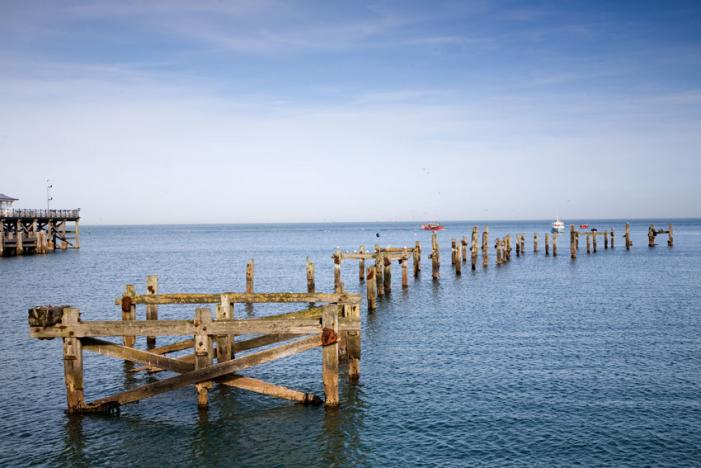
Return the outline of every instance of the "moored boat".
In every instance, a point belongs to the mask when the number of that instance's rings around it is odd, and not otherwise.
[[[563,233],[565,232],[565,226],[564,222],[559,219],[559,217],[558,217],[555,222],[552,223],[552,232]]]
[[[429,224],[425,224],[421,225],[421,229],[431,231],[439,231],[444,229],[444,226],[438,224],[428,223]]]

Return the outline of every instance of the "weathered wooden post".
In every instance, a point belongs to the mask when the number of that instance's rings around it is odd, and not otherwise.
[[[536,253],[538,252],[538,233],[536,232],[534,232],[533,237],[533,252]]]
[[[479,237],[478,230],[478,226],[473,226],[471,235],[470,246],[471,268],[474,272],[476,269],[477,260],[478,254],[478,241]]]
[[[321,338],[322,348],[322,377],[325,395],[325,406],[330,407],[339,406],[338,381],[339,362],[338,343],[339,328],[338,325],[338,313],[336,307],[332,305],[324,307],[322,314],[322,328],[323,330]]]
[[[384,268],[383,282],[385,295],[389,295],[391,292],[391,275],[392,277],[391,268],[391,260],[388,253],[388,256],[383,256]]]
[[[67,221],[64,217],[62,224],[61,222],[61,233],[62,237],[61,248],[62,250],[66,250],[68,248],[67,235]]]
[[[455,265],[457,256],[457,252],[456,241],[457,240],[453,239],[451,241],[451,265]]]
[[[372,311],[376,310],[376,278],[375,273],[376,269],[373,265],[367,268],[366,284],[367,296],[368,310]]]
[[[489,234],[488,226],[485,226],[483,231],[482,238],[482,258],[483,268],[487,268],[488,266],[489,244],[488,240]]]
[[[462,254],[461,256],[463,263],[466,263],[467,259],[467,251],[468,251],[467,247],[468,243],[467,238],[466,236],[463,236],[461,243],[462,250]]]
[[[625,242],[626,250],[630,250],[630,247],[633,245],[630,236],[630,224],[626,222],[625,231]]]
[[[615,247],[615,231],[613,227],[612,226],[610,233],[610,245],[612,249]]]
[[[501,265],[502,261],[502,254],[501,250],[502,246],[501,240],[498,236],[495,240],[495,262],[497,266]]]
[[[408,288],[408,250],[405,246],[404,248],[402,257],[400,261],[401,265],[402,277],[402,288],[404,289]]]
[[[516,234],[516,256],[519,257],[521,256],[521,251],[520,234]]]
[[[503,260],[506,261],[510,261],[512,248],[511,242],[511,238],[510,234],[508,234],[503,238],[503,242],[505,243],[503,250],[502,248],[503,254]]]
[[[359,260],[359,283],[363,283],[365,279],[365,259],[363,255],[365,254],[365,246],[361,245],[359,249],[359,253],[361,256]]]
[[[571,224],[570,227],[570,253],[571,259],[576,259],[577,254],[576,247],[576,235],[575,228],[573,224]]]
[[[48,222],[47,227],[47,231],[48,243],[47,248],[50,252],[51,251],[55,250],[55,241],[56,233],[53,220],[51,218]]]
[[[545,256],[549,256],[550,252],[550,250],[549,246],[550,240],[549,233],[546,233],[545,236]]]
[[[122,317],[122,321],[131,321],[136,320],[136,305],[134,298],[136,295],[134,285],[126,285],[125,291],[121,301]],[[135,341],[135,336],[123,336],[123,343],[125,347],[134,347]]]
[[[552,251],[553,257],[557,257],[557,253],[558,241],[559,234],[557,231],[553,233],[552,240]]]
[[[377,296],[381,298],[384,294],[384,280],[383,276],[384,268],[384,256],[379,246],[377,244],[375,247],[375,279],[377,287]]]
[[[158,294],[158,275],[148,275],[146,280],[146,284],[147,294],[152,296]],[[147,304],[146,309],[146,320],[158,320],[158,304]],[[147,340],[147,348],[155,347],[156,343],[156,336],[148,336],[146,342]]]
[[[341,273],[341,252],[337,249],[333,255],[334,269],[334,289],[335,293],[341,293],[343,290],[342,278]]]
[[[435,281],[440,278],[440,259],[439,246],[437,236],[435,232],[432,235],[432,251],[431,255],[432,265],[432,277]]]
[[[80,338],[73,337],[63,338],[64,378],[65,382],[67,402],[67,413],[72,414],[79,413],[85,404],[84,395],[83,349]],[[67,326],[77,324],[80,319],[80,311],[76,308],[67,307],[63,309],[62,320],[62,324]]]
[[[212,340],[207,331],[212,321],[211,312],[209,308],[197,308],[194,321],[195,329],[194,341],[195,359],[195,370],[199,370],[211,366],[213,357],[212,346]],[[198,409],[205,410],[208,406],[208,393],[213,385],[211,381],[197,383],[195,386],[198,398]]]
[[[669,224],[668,227],[668,239],[667,243],[669,247],[673,247],[673,229],[672,224]]]
[[[455,274],[459,276],[460,274],[461,276],[461,270],[463,261],[462,260],[462,246],[458,244],[456,251],[456,261],[454,266],[455,268]]]
[[[74,237],[74,248],[76,249],[80,249],[80,235],[79,222],[77,219],[74,223],[75,227]]]
[[[653,224],[652,223],[649,227],[648,232],[648,246],[650,247],[654,247],[655,245],[655,239],[656,235],[655,228]]]
[[[309,257],[307,257],[306,264],[307,293],[315,293],[315,268],[313,263]]]
[[[234,335],[221,335],[217,337],[217,343],[216,354],[218,363],[230,360],[234,358]],[[231,301],[228,295],[222,294],[220,298],[220,304],[217,306],[216,315],[217,320],[230,320],[234,318],[233,311],[234,304]]]
[[[413,258],[414,276],[415,278],[419,276],[420,270],[421,247],[419,241],[416,241],[414,250],[413,251]]]
[[[24,229],[21,221],[17,219],[16,226],[16,243],[15,254],[20,256],[24,254],[23,241],[23,233]]]
[[[587,254],[590,254],[591,252],[591,234],[589,233],[585,233],[586,237],[586,248]]]
[[[254,259],[252,259],[247,262],[246,267],[246,294],[254,294]]]
[[[352,324],[357,324],[358,329],[350,330],[348,333],[348,343],[347,350],[349,362],[348,365],[348,376],[351,381],[357,381],[360,376],[361,341],[360,328],[360,304],[354,304],[350,306],[349,318]]]
[[[592,239],[592,243],[593,253],[596,253],[597,251],[597,238],[598,232],[594,231],[591,234]]]
[[[4,244],[5,238],[4,227],[4,223],[2,219],[0,219],[0,257],[4,255]]]
[[[607,250],[609,246],[608,238],[609,236],[607,231],[604,231],[603,235],[604,239],[604,246],[605,250]]]

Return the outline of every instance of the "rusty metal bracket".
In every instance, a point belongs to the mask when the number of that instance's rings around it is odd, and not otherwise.
[[[338,334],[332,329],[328,328],[324,328],[322,333],[321,340],[322,346],[328,346],[334,344],[338,342]]]

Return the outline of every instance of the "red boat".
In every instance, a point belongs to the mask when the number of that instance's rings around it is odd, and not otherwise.
[[[588,229],[589,227],[589,225],[587,224],[582,224],[578,227],[581,229]]]
[[[430,224],[425,224],[421,225],[421,229],[429,231],[439,231],[444,229],[444,226],[437,224],[432,224],[428,223]]]

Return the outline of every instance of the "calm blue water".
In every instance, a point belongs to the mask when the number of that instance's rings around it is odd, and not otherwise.
[[[2,371],[0,375],[0,465],[84,465],[157,466],[254,465],[318,466],[339,465],[652,465],[699,466],[701,459],[701,220],[675,220],[675,247],[669,250],[662,235],[655,250],[646,246],[647,221],[633,222],[634,249],[626,253],[622,239],[624,221],[591,223],[603,228],[614,225],[618,232],[617,248],[587,256],[581,243],[579,259],[574,263],[568,258],[568,236],[561,236],[559,258],[544,257],[542,236],[549,222],[489,223],[491,236],[527,233],[527,254],[505,266],[482,269],[455,277],[450,268],[449,238],[466,236],[472,223],[450,223],[441,235],[442,281],[431,282],[429,262],[424,259],[422,276],[402,292],[399,271],[395,269],[393,294],[371,315],[363,308],[362,374],[360,384],[350,386],[343,377],[340,410],[305,407],[233,389],[212,390],[209,413],[198,413],[192,387],[125,407],[120,417],[66,417],[60,342],[28,339],[26,309],[39,303],[70,304],[80,308],[84,319],[116,318],[120,314],[113,301],[130,282],[143,292],[146,274],[159,274],[161,292],[218,292],[244,289],[245,260],[255,257],[257,291],[305,291],[305,257],[310,256],[317,264],[317,290],[332,290],[331,251],[376,244],[402,246],[420,240],[428,251],[429,235],[412,224],[361,224],[123,227],[82,227],[82,250],[42,256],[0,259]],[[249,375],[322,395],[319,350],[250,370]],[[125,374],[121,361],[86,353],[86,396],[88,400],[154,380],[152,376]],[[161,307],[160,317],[192,317],[195,307]],[[345,287],[357,291],[357,265],[344,265]],[[239,318],[288,308],[258,306],[235,310]],[[532,232],[541,232],[541,252],[536,258],[531,252]]]

